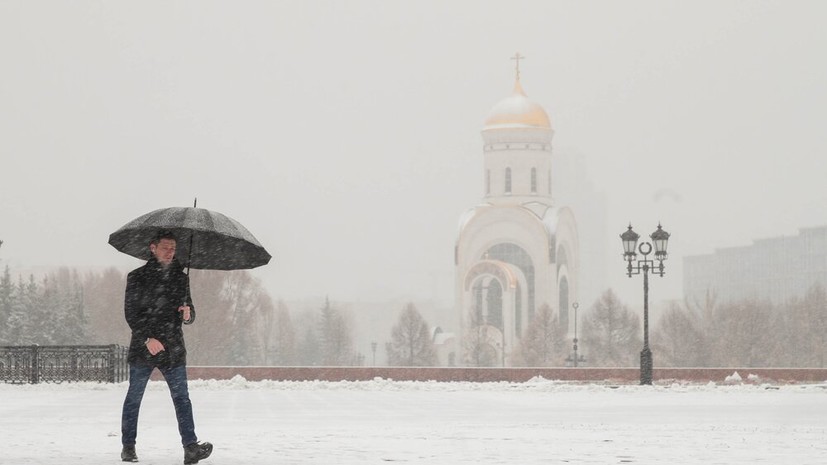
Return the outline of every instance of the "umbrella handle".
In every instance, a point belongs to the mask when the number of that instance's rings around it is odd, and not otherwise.
[[[189,325],[194,323],[196,317],[196,313],[194,308],[190,308],[190,319],[188,320],[182,320],[182,324]],[[183,314],[182,317],[183,319]]]
[[[189,320],[183,320],[183,314],[181,315],[183,324],[190,325],[195,321],[196,315],[195,309],[189,304],[190,298],[190,288],[189,273],[190,269],[188,265],[186,272],[186,277],[187,281],[186,288],[186,296],[184,301],[182,305],[190,307],[190,316]]]

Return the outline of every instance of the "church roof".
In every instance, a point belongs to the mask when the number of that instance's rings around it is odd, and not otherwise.
[[[532,128],[551,129],[550,119],[542,106],[534,102],[528,98],[523,89],[518,78],[515,82],[515,86],[512,95],[498,102],[491,110],[485,122],[483,130]]]

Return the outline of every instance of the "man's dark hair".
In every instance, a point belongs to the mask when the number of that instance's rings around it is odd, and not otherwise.
[[[169,230],[159,230],[155,237],[151,242],[151,244],[157,244],[163,239],[167,239],[172,240],[177,242],[177,238],[173,232]]]

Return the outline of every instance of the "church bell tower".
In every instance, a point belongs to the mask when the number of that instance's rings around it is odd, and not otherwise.
[[[513,58],[517,64],[512,94],[494,105],[483,125],[483,196],[480,204],[466,211],[461,217],[455,249],[455,315],[458,334],[456,351],[458,364],[468,366],[512,366],[515,361],[512,356],[524,332],[541,305],[548,305],[566,328],[568,324],[568,309],[577,296],[578,247],[576,223],[571,209],[554,206],[552,179],[552,138],[554,134],[549,117],[544,108],[527,97],[520,79],[519,61],[524,58],[518,53]]]

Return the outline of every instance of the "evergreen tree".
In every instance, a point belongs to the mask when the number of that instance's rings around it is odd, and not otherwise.
[[[11,337],[10,322],[15,295],[14,296],[15,286],[11,279],[10,271],[8,266],[6,266],[3,274],[0,278],[0,345],[8,345],[12,344]]]
[[[639,353],[642,346],[640,323],[637,316],[618,300],[613,291],[609,288],[593,305],[585,316],[583,324],[583,341],[592,366],[613,367],[624,367],[637,366],[639,362]]]
[[[284,302],[280,300],[269,314],[269,317],[265,319],[267,328],[268,337],[266,341],[267,364],[277,366],[289,366],[293,365],[297,362],[296,349],[296,338],[288,307]]]
[[[44,279],[43,290],[43,305],[51,332],[49,339],[49,343],[57,345],[65,345],[86,344],[87,320],[85,313],[83,288],[77,271],[66,268],[61,268],[55,272],[51,273]]]
[[[319,339],[315,325],[307,325],[298,346],[297,361],[301,366],[317,366],[321,365],[321,343]]]
[[[13,295],[9,323],[9,338],[12,345],[21,345],[42,344],[42,338],[37,335],[41,334],[41,323],[44,319],[44,315],[39,288],[32,274],[26,283],[20,275]]]
[[[320,313],[320,325],[321,361],[323,365],[330,366],[341,366],[352,365],[354,360],[352,346],[352,334],[350,322],[342,312],[332,307],[327,297]]]
[[[436,364],[436,353],[427,323],[416,308],[412,302],[405,307],[392,331],[391,340],[387,348],[389,364],[393,366],[432,366]]]

